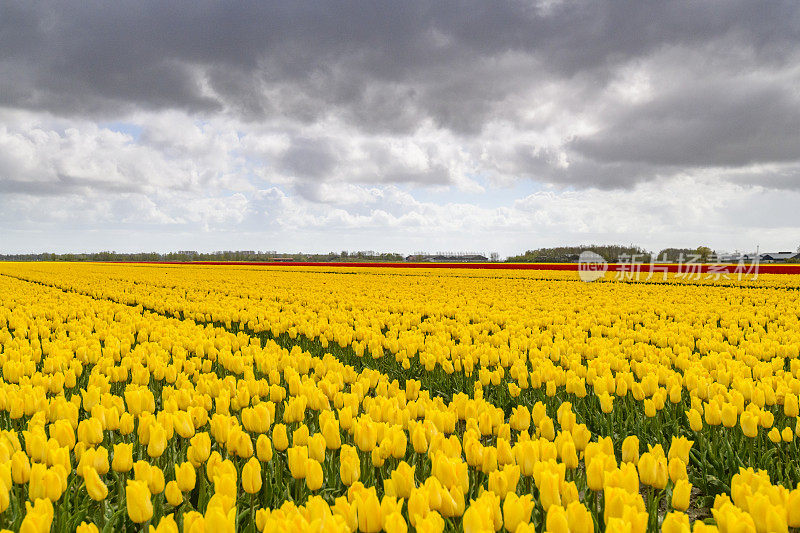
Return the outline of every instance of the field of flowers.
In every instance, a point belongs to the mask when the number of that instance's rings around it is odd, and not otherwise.
[[[800,275],[761,275],[756,281],[728,279],[627,281],[580,282],[575,272],[244,266],[0,263],[0,527],[15,531],[325,531],[398,532],[487,531],[575,533],[664,531],[785,532],[800,528],[800,421]]]

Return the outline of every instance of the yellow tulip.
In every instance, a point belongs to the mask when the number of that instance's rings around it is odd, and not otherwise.
[[[613,410],[613,396],[607,393],[602,393],[598,398],[600,403],[601,409],[604,414],[610,414]]]
[[[674,483],[681,479],[688,479],[687,471],[685,463],[681,459],[677,457],[673,457],[668,464],[668,471],[670,480]]]
[[[570,533],[592,533],[594,530],[594,523],[591,515],[588,509],[578,501],[573,501],[568,504],[566,509],[569,529]]]
[[[151,525],[150,533],[179,533],[178,526],[173,516],[174,515],[168,515],[161,518],[157,527],[153,528]]]
[[[28,483],[31,475],[31,465],[27,455],[21,451],[16,451],[11,458],[11,470],[14,483],[19,484],[23,484]]]
[[[113,450],[112,469],[116,472],[129,472],[133,466],[133,460],[132,455],[133,445],[128,443],[119,443],[114,445]]]
[[[151,499],[151,494],[146,483],[142,481],[128,480],[126,490],[126,503],[128,515],[133,522],[138,523],[144,523],[152,518],[153,512],[153,507]]]
[[[586,475],[588,487],[593,491],[599,491],[603,489],[605,470],[605,464],[604,456],[596,456],[594,459],[590,460],[586,470]]]
[[[382,528],[382,516],[380,503],[374,491],[367,491],[366,494],[359,494],[356,498],[358,526],[359,531],[366,533],[378,533]]]
[[[196,472],[194,467],[190,462],[185,462],[179,465],[175,464],[175,480],[180,491],[183,492],[187,492],[194,489],[196,482]]]
[[[622,445],[622,461],[630,463],[637,464],[639,459],[640,443],[638,437],[632,435],[625,438]]]
[[[735,426],[737,422],[738,414],[735,406],[729,403],[725,403],[722,407],[722,423],[724,427],[731,428]]]
[[[539,489],[540,493],[540,502],[545,511],[549,509],[551,505],[561,505],[560,490],[560,482],[558,474],[555,472],[550,470],[542,471]]]
[[[703,424],[702,419],[700,413],[696,410],[692,409],[692,410],[686,412],[687,417],[689,421],[690,427],[693,431],[698,432],[702,430]]]
[[[694,442],[684,437],[677,437],[673,436],[672,439],[669,450],[668,459],[679,458],[685,464],[689,464],[689,452]]]
[[[742,413],[740,420],[740,424],[743,432],[747,437],[753,438],[757,436],[758,430],[758,417],[748,410]]]
[[[339,422],[335,419],[331,419],[324,424],[322,430],[322,434],[324,438],[327,449],[332,450],[338,450],[341,446],[341,435],[339,426]]]
[[[315,459],[309,458],[306,464],[306,474],[305,478],[306,484],[309,490],[314,491],[319,490],[323,484],[323,472],[321,464],[317,461]]]
[[[169,504],[175,507],[179,506],[183,501],[183,495],[176,481],[172,480],[166,484],[165,492],[165,496]]]
[[[394,492],[394,496],[401,498],[409,498],[412,492],[416,487],[415,477],[414,476],[416,468],[411,466],[402,460],[395,470],[391,474],[390,483]]]
[[[87,490],[88,493],[91,498],[96,501],[102,501],[108,496],[108,489],[104,482],[100,478],[96,470],[90,466],[84,467],[83,475]]]
[[[273,428],[273,434],[272,438],[273,444],[275,449],[279,451],[283,451],[287,449],[289,445],[286,427],[284,424],[276,424]]]
[[[242,470],[242,488],[249,494],[254,494],[260,491],[262,485],[261,470],[261,463],[255,458],[250,458],[244,466]]]
[[[800,414],[800,408],[798,400],[798,396],[792,393],[787,393],[784,399],[784,414],[788,417],[798,417],[798,414]]]
[[[167,445],[167,432],[161,424],[157,422],[153,422],[150,426],[150,433],[147,448],[147,454],[152,458],[157,458],[161,456],[165,450]]]
[[[688,509],[690,502],[690,498],[692,486],[687,479],[680,479],[674,484],[671,504],[673,508],[679,511],[685,511]]]
[[[76,533],[99,533],[99,529],[95,524],[90,522],[88,523],[84,521],[76,528]]]
[[[661,529],[662,533],[689,533],[691,530],[688,516],[684,513],[672,512],[667,514],[664,518]]]
[[[509,492],[505,497],[503,505],[503,517],[505,529],[511,533],[515,532],[520,523],[529,523],[534,504],[530,495],[524,495],[520,498],[515,492]],[[550,509],[557,507],[558,506],[551,506]]]
[[[9,507],[10,501],[10,496],[9,491],[4,482],[0,482],[0,513],[2,513]]]
[[[208,460],[211,452],[211,443],[209,433],[198,433],[190,439],[190,446],[187,452],[187,458],[196,468]]]
[[[787,515],[787,526],[793,528],[800,528],[800,488],[796,488],[790,492],[786,503]]]
[[[561,457],[562,461],[568,469],[573,470],[577,468],[579,463],[577,452],[574,443],[570,440],[566,440],[562,446],[561,451]]]

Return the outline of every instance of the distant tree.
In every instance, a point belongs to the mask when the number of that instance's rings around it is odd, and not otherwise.
[[[640,247],[633,245],[626,246],[616,245],[584,245],[565,247],[543,248],[527,251],[521,255],[508,257],[507,262],[556,263],[577,262],[581,253],[585,251],[594,252],[609,262],[629,261],[646,262],[650,261],[650,253]]]
[[[701,262],[707,262],[710,258],[713,252],[709,247],[705,246],[701,246],[696,249],[696,254],[698,255]]]

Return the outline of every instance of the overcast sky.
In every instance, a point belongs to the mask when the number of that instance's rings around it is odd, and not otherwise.
[[[506,255],[542,246],[590,243],[634,243],[649,249],[706,244],[719,250],[794,249],[800,244],[800,3],[793,1],[668,1],[362,2],[147,2],[40,2],[0,0],[0,252],[198,249],[238,249],[327,252],[332,250],[473,251]]]

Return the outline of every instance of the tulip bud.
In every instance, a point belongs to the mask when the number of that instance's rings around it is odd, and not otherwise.
[[[242,470],[242,488],[249,494],[255,494],[261,489],[262,483],[260,462],[255,458],[250,458],[244,466]]]
[[[306,484],[309,490],[314,491],[319,490],[323,484],[323,472],[321,464],[314,459],[308,458],[306,465],[306,476],[305,478]]]
[[[603,489],[605,468],[603,456],[597,456],[591,460],[588,465],[586,474],[588,487],[593,491],[599,491]]]
[[[520,524],[525,524],[529,522],[534,505],[531,495],[518,496],[515,492],[509,492],[506,496],[503,505],[503,519],[505,530],[511,533],[515,532]],[[551,506],[551,510],[557,506]]]
[[[638,437],[632,435],[625,438],[622,445],[622,462],[631,463],[635,465],[638,463],[639,457],[640,443]]]
[[[190,462],[185,462],[179,465],[175,464],[175,480],[180,491],[183,492],[187,492],[194,489],[196,482],[196,472],[194,467]]]
[[[273,452],[272,443],[267,435],[261,434],[258,438],[256,442],[256,454],[258,458],[261,462],[267,463],[271,461],[273,457]]]
[[[273,444],[275,449],[279,451],[283,451],[287,449],[289,444],[286,426],[283,424],[276,424],[273,428],[273,433],[272,438]]]
[[[677,457],[673,457],[668,464],[668,472],[670,479],[674,483],[680,479],[688,479],[686,465],[681,459]]]
[[[601,409],[604,414],[610,414],[613,410],[613,397],[607,393],[602,393],[598,398],[600,403]]]
[[[579,461],[575,447],[574,443],[570,440],[566,440],[562,446],[561,453],[561,458],[567,469],[573,470],[577,468]]]
[[[671,512],[666,515],[662,523],[661,529],[662,533],[689,533],[691,530],[688,516],[686,514],[677,512]]]
[[[380,503],[373,489],[372,491],[357,495],[356,500],[358,528],[362,533],[378,533],[382,528],[382,515]]]
[[[14,483],[19,484],[23,484],[28,483],[31,475],[31,465],[26,454],[21,451],[16,451],[11,458],[11,470]]]
[[[735,426],[737,421],[738,415],[737,411],[735,406],[729,403],[725,403],[722,407],[722,423],[724,427],[731,428]]]
[[[552,505],[561,505],[560,490],[560,482],[558,474],[551,470],[541,472],[541,479],[539,488],[540,492],[540,500],[543,508],[546,512]]]
[[[129,472],[133,466],[133,462],[132,453],[133,445],[128,443],[119,443],[114,445],[113,450],[112,468],[116,472]]]
[[[167,483],[165,491],[165,496],[169,504],[175,507],[179,506],[183,501],[183,495],[176,481],[173,480]]]
[[[133,522],[140,524],[150,520],[153,514],[153,508],[151,499],[151,495],[146,483],[142,481],[128,480],[126,490],[126,503],[128,515]]]
[[[679,511],[685,511],[688,509],[690,502],[690,498],[692,486],[687,479],[679,479],[675,484],[673,488],[672,499],[671,503],[673,508]]]
[[[786,507],[788,512],[787,515],[787,521],[788,527],[795,528],[800,528],[800,488],[796,488],[790,492],[788,497]]]
[[[593,533],[594,529],[594,523],[591,515],[588,509],[578,501],[573,501],[568,504],[566,509],[569,528],[570,533]]]
[[[89,496],[96,501],[101,501],[105,499],[108,494],[108,490],[106,485],[100,478],[96,470],[90,466],[84,467],[83,474],[84,480]]]
[[[698,432],[702,430],[703,424],[701,416],[699,412],[694,409],[685,412],[689,421],[690,427],[693,431]]]

